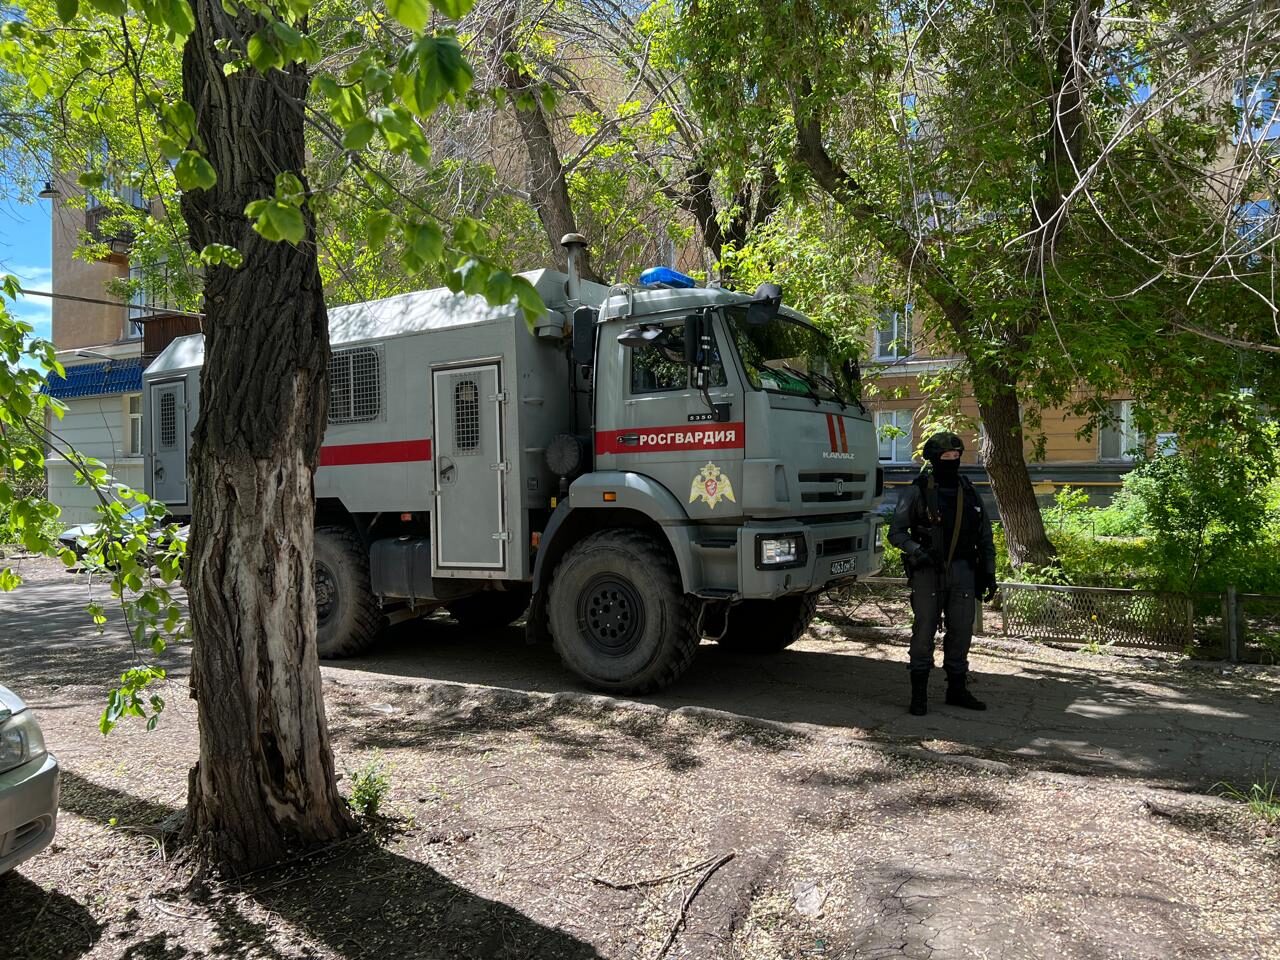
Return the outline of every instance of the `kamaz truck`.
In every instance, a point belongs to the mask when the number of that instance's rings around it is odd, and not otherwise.
[[[669,268],[649,269],[637,284],[605,288],[577,276],[582,237],[568,235],[568,274],[543,269],[526,274],[548,309],[530,325],[513,305],[492,307],[483,298],[437,289],[330,309],[329,421],[315,478],[315,582],[320,656],[339,657],[364,652],[385,625],[444,608],[461,623],[485,629],[513,623],[525,614],[531,637],[551,640],[566,665],[591,686],[606,691],[641,694],[670,684],[690,665],[703,638],[750,653],[782,650],[805,632],[822,591],[879,572],[882,548],[874,510],[883,487],[872,420],[861,404],[856,362],[839,358],[834,341],[781,301],[780,289],[766,283],[753,295],[695,282]],[[144,397],[147,491],[178,517],[191,513],[187,466],[192,428],[200,413],[203,340],[199,334],[174,340],[145,370]]]

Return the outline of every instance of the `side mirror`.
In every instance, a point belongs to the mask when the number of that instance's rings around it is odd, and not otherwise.
[[[572,317],[572,351],[574,363],[580,366],[592,367],[594,362],[595,330],[598,312],[594,307],[582,306],[574,310]]]
[[[841,365],[842,372],[848,381],[852,384],[860,384],[861,380],[861,374],[859,362],[856,358],[845,358]]]
[[[702,330],[705,319],[702,314],[693,314],[685,319],[684,326],[684,361],[691,366],[696,366],[698,359],[702,336]]]
[[[778,316],[782,301],[782,291],[778,285],[770,283],[762,283],[758,288],[752,300],[748,302],[746,320],[749,325],[761,325],[769,323]]]

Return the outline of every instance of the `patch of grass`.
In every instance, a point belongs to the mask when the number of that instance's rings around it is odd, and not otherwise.
[[[371,819],[377,816],[390,789],[390,776],[379,754],[375,752],[373,757],[350,775],[352,790],[347,804],[362,818]]]
[[[1218,784],[1216,788],[1221,796],[1247,805],[1251,812],[1269,825],[1280,825],[1280,778],[1271,778],[1264,773],[1263,777],[1246,789],[1242,789],[1230,783],[1224,782]]]

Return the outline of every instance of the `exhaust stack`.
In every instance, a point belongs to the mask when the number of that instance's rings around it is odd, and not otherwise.
[[[561,238],[561,245],[567,250],[567,265],[566,298],[572,302],[580,302],[581,262],[587,246],[586,238],[582,235],[577,233],[568,233]]]

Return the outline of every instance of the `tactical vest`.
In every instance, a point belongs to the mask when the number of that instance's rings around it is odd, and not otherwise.
[[[909,533],[913,540],[930,549],[938,558],[946,558],[951,552],[951,543],[955,520],[955,506],[951,504],[944,506],[940,503],[939,488],[932,474],[926,471],[912,481],[920,492],[913,505],[912,515],[909,519]],[[981,535],[981,500],[971,481],[962,474],[955,493],[964,502],[960,513],[961,527],[952,560],[966,560],[977,570],[979,557],[979,539]]]

